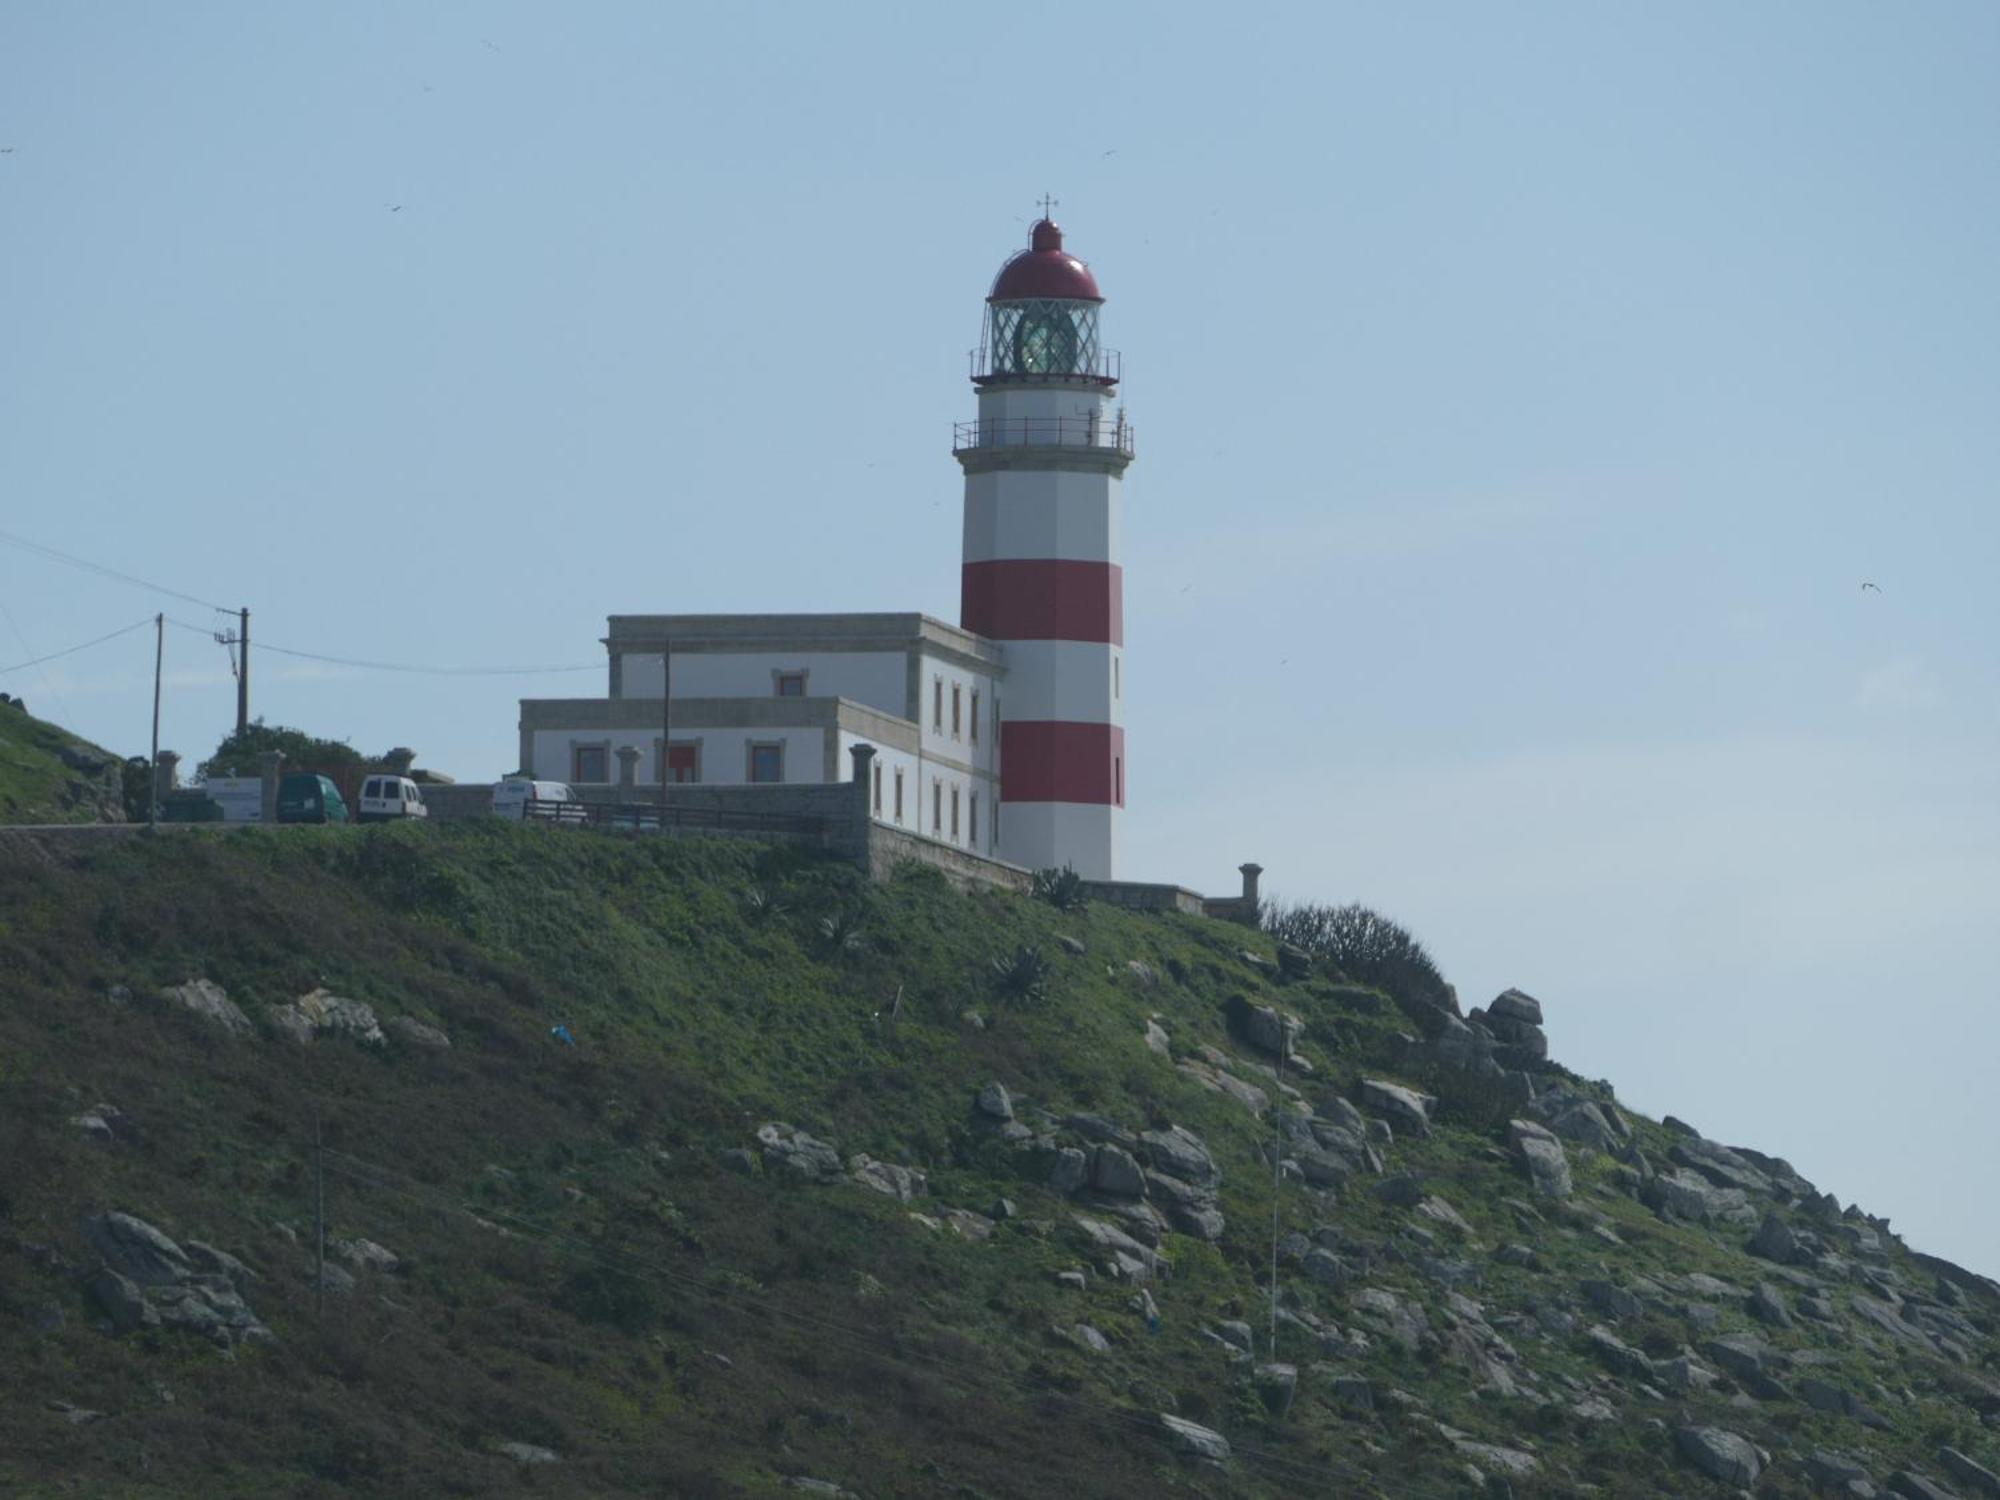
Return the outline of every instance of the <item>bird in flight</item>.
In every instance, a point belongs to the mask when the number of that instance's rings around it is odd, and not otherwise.
[[[398,213],[402,211],[403,205],[397,204],[388,206],[388,211],[392,213]]]
[[[1873,591],[1878,593],[1882,592],[1877,584],[1867,581],[1863,581],[1860,586],[1862,591]]]

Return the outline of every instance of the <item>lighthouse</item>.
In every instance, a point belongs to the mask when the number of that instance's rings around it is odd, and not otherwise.
[[[1104,301],[1090,267],[1065,249],[1061,227],[1045,216],[1031,229],[1029,246],[1003,264],[987,296],[981,342],[971,358],[978,417],[956,429],[954,448],[965,484],[960,625],[1003,649],[1007,671],[999,707],[999,854],[1030,868],[1069,867],[1089,879],[1116,879],[1127,767],[1123,720],[1123,582],[1120,561],[1120,495],[1123,473],[1134,457],[1133,434],[1117,401],[1120,360],[1101,343],[1100,314]]]

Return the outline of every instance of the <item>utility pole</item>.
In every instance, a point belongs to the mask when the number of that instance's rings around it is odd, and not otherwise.
[[[662,742],[660,759],[661,773],[661,804],[664,809],[668,798],[668,785],[671,778],[671,638],[663,641],[663,699]]]
[[[316,1255],[316,1319],[323,1323],[325,1291],[325,1254],[326,1244],[325,1221],[324,1154],[320,1114],[316,1108],[314,1117],[315,1137],[315,1233]]]
[[[164,641],[164,614],[156,614],[156,664],[152,719],[151,752],[149,760],[148,811],[147,821],[149,829],[157,826],[160,793],[158,782],[159,730]]]
[[[237,695],[238,699],[236,732],[239,738],[247,731],[249,716],[250,654],[250,612],[245,606],[239,612]]]

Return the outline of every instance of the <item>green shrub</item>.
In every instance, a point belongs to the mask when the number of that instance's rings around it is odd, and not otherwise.
[[[1341,906],[1271,904],[1264,910],[1264,928],[1277,939],[1305,950],[1351,981],[1380,988],[1400,1002],[1452,1008],[1450,987],[1419,940],[1394,921],[1355,902]]]
[[[1073,868],[1066,866],[1061,868],[1049,867],[1034,871],[1031,894],[1062,912],[1079,912],[1087,906],[1083,880]]]

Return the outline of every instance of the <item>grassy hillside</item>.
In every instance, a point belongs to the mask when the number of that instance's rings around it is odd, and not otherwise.
[[[0,704],[0,824],[55,823],[122,821],[121,758],[32,715],[11,702]]]
[[[845,866],[742,842],[613,839],[491,822],[430,828],[186,830],[71,849],[0,837],[0,1492],[33,1496],[790,1495],[1728,1495],[1688,1458],[1684,1428],[1722,1428],[1763,1449],[1758,1495],[1811,1495],[1810,1454],[1838,1449],[1877,1480],[1912,1466],[1953,1487],[1940,1447],[1993,1466],[1997,1299],[1979,1279],[1929,1266],[1855,1216],[1815,1208],[1799,1187],[1749,1193],[1743,1222],[1692,1222],[1648,1205],[1693,1137],[1636,1117],[1613,1150],[1565,1143],[1573,1195],[1538,1197],[1508,1139],[1509,1104],[1451,1084],[1397,1003],[1324,973],[1282,982],[1268,938],[1223,924],[954,892],[927,871],[871,887]],[[242,1297],[275,1337],[230,1347],[174,1326],[108,1332],[84,1220],[112,1208],[240,1259]],[[1050,1185],[1095,1137],[1178,1128],[1198,1136],[1221,1171],[1219,1239],[1166,1231],[1145,1286],[1116,1276],[1078,1218],[1133,1227],[1132,1203]],[[1256,1090],[1338,1121],[1363,1078],[1399,1080],[1444,1094],[1428,1134],[1393,1120],[1381,1168],[1317,1186],[1295,1164],[1323,1159],[1297,1112],[1256,1111]],[[1300,1016],[1308,1075],[1277,1077],[1226,1017],[1233,996]],[[293,1040],[299,998],[320,990],[366,1004],[389,1034]],[[812,1182],[757,1138],[778,1121],[837,1147],[841,1177]],[[393,1269],[355,1247],[318,1310],[312,1253],[318,1159],[330,1242],[386,1246]],[[904,1203],[845,1174],[856,1154],[927,1174],[927,1192]],[[1826,1249],[1782,1267],[1747,1249],[1769,1211]],[[218,984],[249,1024],[244,1032],[157,995],[194,978]],[[1233,1450],[1220,1466],[1180,1455],[1162,1413],[1219,1431]],[[1046,957],[1043,993],[1011,992],[993,964],[1031,945]],[[1011,1092],[1016,1132],[975,1103],[994,1081]],[[1609,1092],[1553,1070],[1537,1078],[1605,1103]],[[1268,1349],[1274,1226],[1283,1315]],[[1760,1367],[1708,1350],[1751,1334]],[[1779,1325],[1752,1310],[1760,1284],[1789,1309]],[[442,1050],[393,1018],[445,1032]]]

